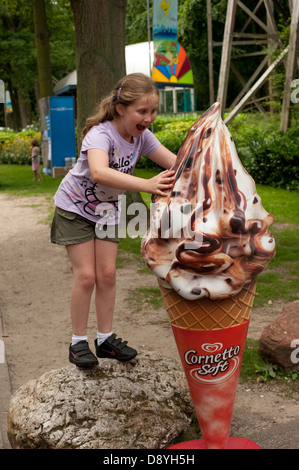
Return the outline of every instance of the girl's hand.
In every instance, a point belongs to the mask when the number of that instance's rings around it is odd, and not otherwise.
[[[147,192],[158,195],[163,196],[167,196],[169,192],[173,186],[175,179],[175,171],[171,170],[165,170],[160,173],[154,177],[148,180],[147,179],[148,187]]]

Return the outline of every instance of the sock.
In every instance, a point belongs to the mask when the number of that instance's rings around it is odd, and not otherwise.
[[[87,341],[88,339],[88,337],[86,336],[82,336],[74,335],[73,333],[72,338],[72,345],[74,345],[81,341]]]
[[[102,333],[98,331],[97,334],[97,343],[99,347],[108,337],[112,335],[112,331],[109,333]]]

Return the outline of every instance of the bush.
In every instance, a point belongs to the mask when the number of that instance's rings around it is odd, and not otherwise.
[[[299,153],[299,126],[295,124],[284,134],[279,130],[280,122],[280,114],[262,116],[256,113],[239,113],[228,127],[234,139],[239,157],[243,165],[254,179],[256,183],[293,190],[299,190],[299,166],[297,162]],[[163,145],[176,154],[181,146],[192,123],[196,121],[197,116],[189,116],[183,119],[176,117],[172,119],[165,116],[157,118],[155,122],[155,135]],[[139,168],[150,168],[156,166],[144,156],[139,163]]]
[[[163,145],[171,151],[176,154],[177,154],[186,136],[188,131],[191,126],[199,117],[194,114],[173,117],[170,115],[158,116],[154,123],[154,134]],[[145,156],[139,160],[138,164],[138,168],[154,168],[158,166]]]
[[[249,117],[245,114],[240,114],[230,127],[230,131],[234,139],[240,159],[247,170],[254,179],[256,183],[293,190],[299,190],[299,167],[297,162],[299,153],[299,131],[297,126],[291,127],[284,135],[279,129],[279,115],[269,116],[266,119],[257,115]]]
[[[41,133],[33,126],[29,126],[20,132],[16,132],[8,128],[0,128],[0,164],[18,164],[22,165],[27,164],[31,165],[31,160],[27,158],[30,154],[31,141],[35,139],[40,142],[41,138]]]
[[[256,183],[293,190],[299,190],[299,166],[297,162],[299,153],[299,127],[294,115],[293,119],[294,125],[284,134],[279,131],[280,114],[264,116],[258,113],[239,113],[229,126],[230,131],[235,142],[239,157],[244,166],[254,179]],[[33,126],[29,126],[21,132],[17,133],[9,129],[0,129],[0,163],[30,164],[32,162],[28,159],[31,140],[35,137],[39,142],[41,138],[40,132]],[[191,113],[190,115],[177,116],[166,115],[157,117],[154,124],[154,133],[161,143],[167,148],[176,154],[181,146],[191,125],[200,117]],[[157,165],[146,157],[142,157],[138,163],[138,168],[157,168]]]
[[[174,153],[177,154],[180,147],[186,136],[188,131],[192,124],[189,122],[184,122],[180,121],[180,122],[169,123],[165,125],[163,130],[155,133],[156,136],[164,146]]]

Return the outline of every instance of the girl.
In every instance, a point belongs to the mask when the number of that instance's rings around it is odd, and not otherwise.
[[[72,340],[69,349],[69,361],[80,367],[88,367],[98,364],[97,357],[108,357],[123,361],[127,361],[137,356],[137,351],[127,345],[127,341],[123,341],[112,333],[112,324],[116,284],[116,260],[118,241],[117,231],[120,211],[119,198],[127,190],[162,195],[166,195],[174,183],[174,171],[169,170],[174,163],[176,156],[164,147],[148,129],[156,117],[159,99],[158,91],[152,79],[142,74],[130,74],[119,81],[109,96],[101,102],[95,115],[87,119],[82,135],[83,140],[79,159],[74,167],[62,181],[54,198],[56,206],[51,231],[51,242],[65,245],[73,268],[74,279],[71,300]],[[138,159],[145,154],[156,163],[167,169],[149,180],[132,175]],[[96,357],[88,347],[87,326],[91,296],[94,288],[98,332],[95,342]]]
[[[30,158],[32,162],[32,169],[34,173],[34,176],[33,181],[37,181],[37,176],[41,182],[42,178],[39,171],[40,163],[40,148],[38,143],[36,139],[31,140],[31,155],[27,158]]]

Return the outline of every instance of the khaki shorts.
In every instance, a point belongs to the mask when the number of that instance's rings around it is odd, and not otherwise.
[[[51,242],[60,245],[69,245],[83,243],[96,238],[108,241],[119,242],[118,231],[118,226],[103,226],[87,219],[78,214],[61,209],[56,206],[51,228]]]

